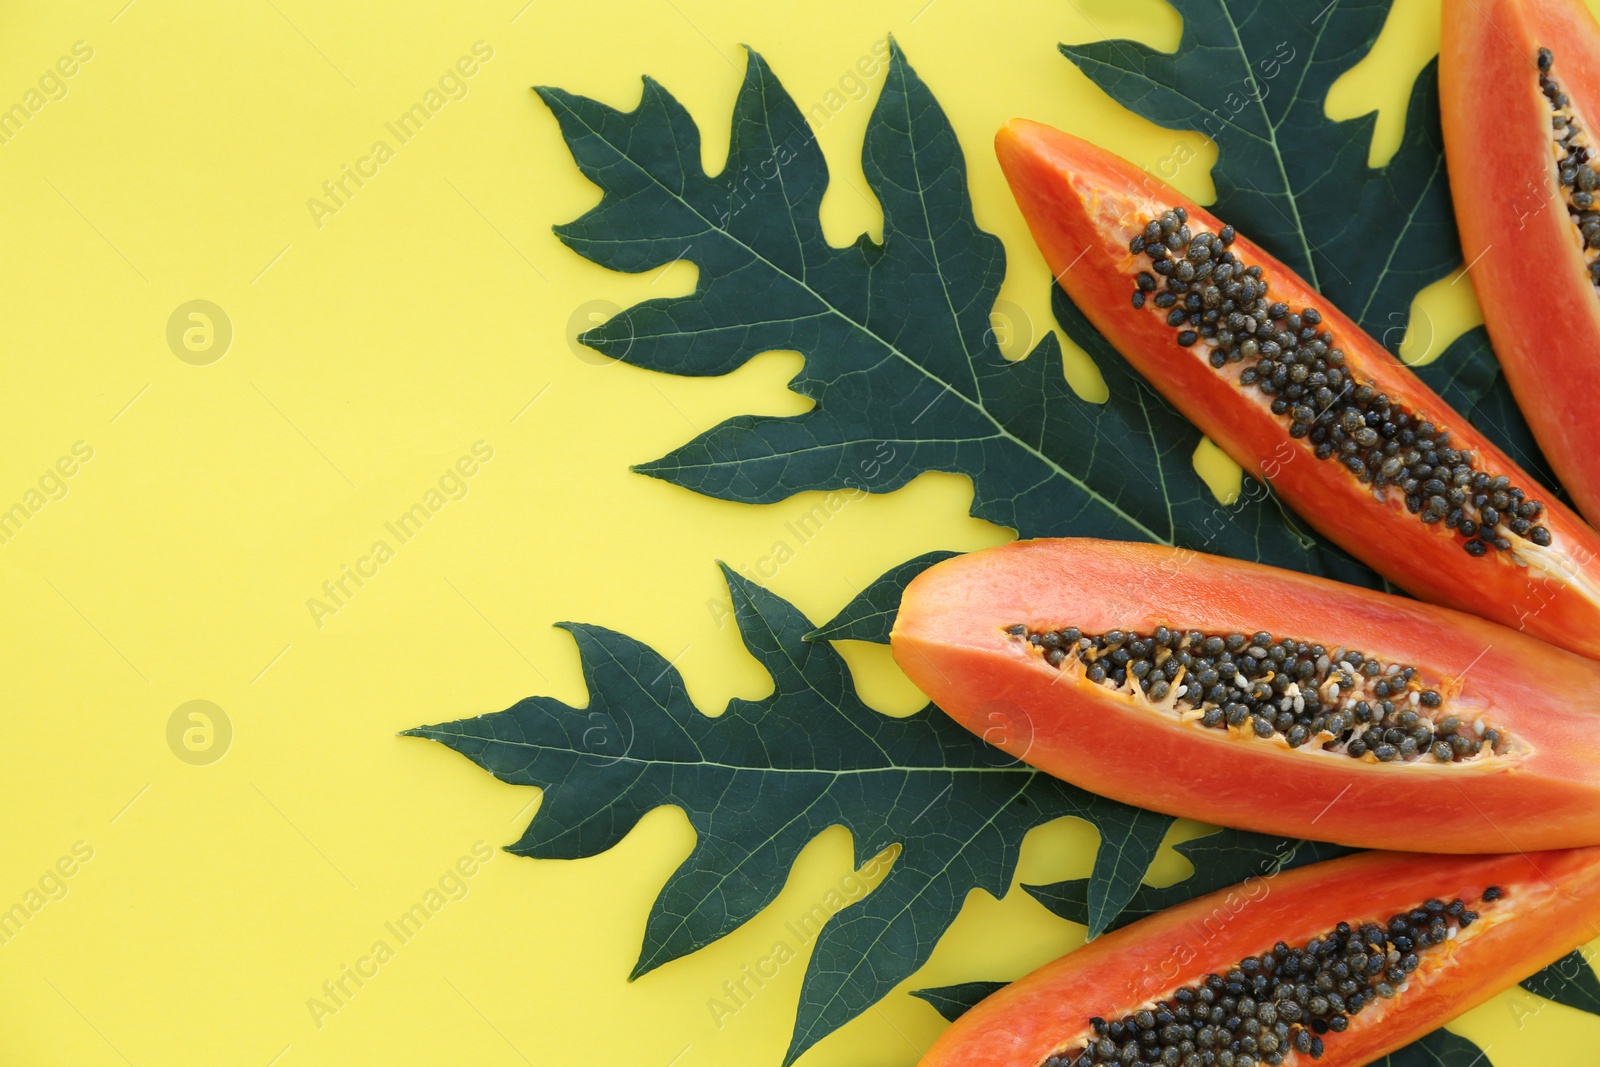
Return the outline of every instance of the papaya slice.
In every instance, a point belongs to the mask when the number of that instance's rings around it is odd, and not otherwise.
[[[1464,613],[1288,571],[1153,545],[1082,539],[1017,542],[949,559],[923,572],[906,588],[890,639],[896,662],[933,702],[974,733],[1034,767],[1101,795],[1168,814],[1245,829],[1356,846],[1442,853],[1526,851],[1600,844],[1600,664]]]
[[[1519,855],[1445,856],[1369,852],[1308,866],[1203,896],[1114,931],[999,990],[954,1022],[925,1055],[921,1067],[1201,1067],[1276,1067],[1281,1064],[1359,1067],[1401,1047],[1558,959],[1600,932],[1600,849],[1580,849]]]
[[[1087,141],[1019,119],[1000,131],[996,147],[1010,186],[1057,281],[1115,347],[1182,412],[1247,471],[1270,485],[1298,514],[1342,547],[1417,597],[1481,615],[1590,657],[1600,657],[1600,537],[1376,342],[1274,258],[1171,188]]]
[[[1488,331],[1507,380],[1547,458],[1580,509],[1593,521],[1600,520],[1600,394],[1600,208],[1600,28],[1582,0],[1445,0],[1439,72],[1448,172],[1464,254]]]

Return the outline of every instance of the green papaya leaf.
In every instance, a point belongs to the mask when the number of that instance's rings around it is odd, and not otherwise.
[[[1371,1067],[1480,1067],[1487,1062],[1486,1051],[1467,1039],[1444,1029],[1440,1029],[1386,1056],[1374,1061]]]
[[[807,362],[790,387],[816,402],[803,416],[737,416],[638,470],[708,495],[752,503],[769,503],[803,491],[849,487],[887,493],[928,470],[959,471],[974,479],[974,514],[1028,535],[1077,534],[1199,545],[1323,573],[1349,564],[1292,524],[1265,494],[1248,495],[1232,509],[1218,506],[1189,461],[1200,436],[1135,376],[1122,372],[1112,405],[1085,403],[1064,381],[1058,343],[1048,334],[1028,359],[1013,363],[1002,357],[988,319],[1004,272],[1004,251],[973,219],[963,155],[944,114],[897,47],[891,47],[888,78],[867,129],[862,167],[884,210],[884,238],[834,249],[824,238],[817,213],[828,180],[824,161],[798,109],[759,56],[752,52],[735,111],[728,164],[715,178],[700,171],[698,131],[678,103],[648,80],[639,108],[626,114],[552,88],[540,91],[557,116],[577,164],[605,193],[598,207],[556,231],[572,249],[613,270],[642,271],[683,257],[700,268],[696,292],[638,304],[582,336],[585,343],[636,366],[683,375],[724,374],[764,350],[797,349]],[[1084,323],[1084,336],[1106,373],[1110,350]]]
[[[914,990],[912,995],[926,1001],[948,1021],[952,1022],[989,995],[1008,983],[1001,981],[973,981],[955,985]]]
[[[1600,1016],[1600,982],[1583,950],[1576,950],[1520,983],[1522,987],[1554,1002]]]
[[[710,944],[752,918],[775,899],[800,849],[830,825],[844,825],[854,837],[858,866],[898,845],[900,853],[875,889],[839,910],[822,925],[807,969],[788,1061],[878,1001],[926,960],[973,888],[1001,897],[1009,888],[1023,838],[1031,828],[1064,816],[1084,818],[1103,834],[1089,889],[1091,914],[1114,917],[1137,887],[1172,820],[1090,794],[1017,762],[930,707],[905,719],[880,715],[859,701],[842,660],[830,644],[804,641],[813,625],[788,602],[724,568],[744,646],[772,676],[775,692],[763,701],[734,700],[720,717],[706,717],[689,702],[677,670],[653,649],[601,627],[564,623],[578,644],[590,700],[581,708],[547,697],[531,697],[504,711],[407,731],[452,747],[505,782],[545,788],[543,804],[511,852],[542,859],[576,859],[611,849],[649,811],[664,804],[682,807],[698,836],[693,852],[670,877],[651,910],[635,976]]]

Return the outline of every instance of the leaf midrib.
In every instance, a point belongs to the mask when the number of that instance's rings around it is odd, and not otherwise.
[[[960,328],[960,319],[953,302],[946,277],[943,272],[937,241],[934,237],[933,221],[928,209],[919,158],[918,141],[914,134],[909,94],[901,94],[907,134],[906,141],[910,147],[912,171],[917,175],[916,194],[924,225],[924,231],[928,236],[928,247],[935,276],[938,280],[950,320],[955,327],[955,333],[962,350],[963,364],[969,371],[968,383],[976,394],[981,392],[967,336]]]
[[[1036,775],[1041,773],[1030,768],[933,765],[905,765],[893,763],[857,768],[787,767],[741,765],[708,759],[690,760],[650,759],[626,756],[608,756],[572,748],[457,732],[450,732],[424,728],[415,734],[439,741],[451,738],[466,738],[484,743],[558,754],[607,760],[610,765],[627,764],[638,767],[706,768],[727,770],[739,773],[822,775],[837,777],[871,774],[895,773],[910,774],[1017,774]]]
[[[1245,67],[1252,96],[1264,127],[1268,132],[1268,143],[1280,176],[1286,199],[1293,214],[1292,225],[1296,236],[1300,243],[1311,286],[1320,293],[1321,287],[1313,255],[1299,211],[1297,194],[1289,178],[1277,137],[1278,127],[1269,116],[1249,57],[1231,10],[1226,0],[1220,0],[1218,5]],[[1311,50],[1314,55],[1320,43],[1323,29],[1319,27]]]

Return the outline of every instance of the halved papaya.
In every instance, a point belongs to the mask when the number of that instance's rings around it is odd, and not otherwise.
[[[1288,571],[1158,546],[1083,539],[1017,542],[949,559],[921,573],[905,590],[890,640],[896,661],[930,699],[968,729],[1030,765],[1104,796],[1165,813],[1244,829],[1365,847],[1448,853],[1499,852],[1600,845],[1600,664],[1464,613]]]
[[[921,1067],[1076,1067],[1211,1064],[1233,1067],[1317,1062],[1325,1067],[1358,1067],[1403,1046],[1547,965],[1600,932],[1600,849],[1582,849],[1517,855],[1455,857],[1368,852],[1249,881],[1156,914],[1095,940],[991,995],[951,1025],[923,1058]]]
[[[1382,347],[1279,262],[1168,186],[1087,141],[1020,119],[997,135],[998,156],[1024,215],[1056,278],[1098,329],[1186,416],[1325,535],[1412,594],[1510,625],[1584,655],[1600,658],[1600,537],[1566,506],[1544,493],[1527,474]]]
[[[1600,204],[1600,173],[1600,28],[1582,0],[1445,0],[1439,73],[1448,171],[1464,253],[1491,340],[1511,388],[1548,459],[1577,505],[1593,521],[1600,519],[1600,345]]]

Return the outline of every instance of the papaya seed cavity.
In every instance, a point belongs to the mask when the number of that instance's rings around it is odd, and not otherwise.
[[[1340,464],[1381,502],[1394,489],[1409,513],[1427,525],[1443,524],[1469,556],[1484,558],[1492,551],[1509,551],[1519,539],[1543,548],[1553,543],[1548,528],[1537,523],[1545,507],[1506,477],[1485,469],[1475,451],[1454,448],[1449,431],[1399,403],[1353,372],[1321,312],[1313,307],[1295,308],[1268,295],[1271,280],[1259,265],[1246,265],[1233,249],[1233,227],[1192,233],[1186,210],[1180,205],[1151,220],[1130,241],[1129,250],[1150,260],[1134,277],[1133,306],[1161,316],[1184,348],[1202,345],[1213,369],[1239,364],[1238,384],[1270,397],[1271,412],[1285,421],[1290,438],[1307,440],[1316,458]],[[1600,213],[1594,213],[1596,242],[1600,245]]]
[[[1280,738],[1293,749],[1312,747],[1375,763],[1426,761],[1447,764],[1498,753],[1504,740],[1503,731],[1454,713],[1440,687],[1427,683],[1414,666],[1386,662],[1353,649],[1335,648],[1265,633],[1210,633],[1159,626],[1147,633],[1116,629],[1093,635],[1072,627],[1039,631],[1017,623],[1007,634],[1037,651],[1051,667],[1079,671],[1088,681],[1114,689],[1136,692],[1152,704],[1171,707],[1203,727],[1264,739]]]
[[[1413,974],[1442,946],[1479,921],[1480,915],[1458,896],[1448,902],[1435,898],[1381,922],[1343,923],[1295,948],[1281,941],[1259,955],[1247,957],[1226,973],[1214,973],[1181,987],[1166,997],[1111,1020],[1097,1017],[1086,1020],[1085,1037],[1067,1050],[1047,1057],[1042,1067],[1276,1067],[1296,1052],[1315,1061],[1350,1028],[1363,1011],[1378,1001],[1405,997]],[[1488,887],[1477,906],[1486,907],[1506,897],[1499,887]]]

